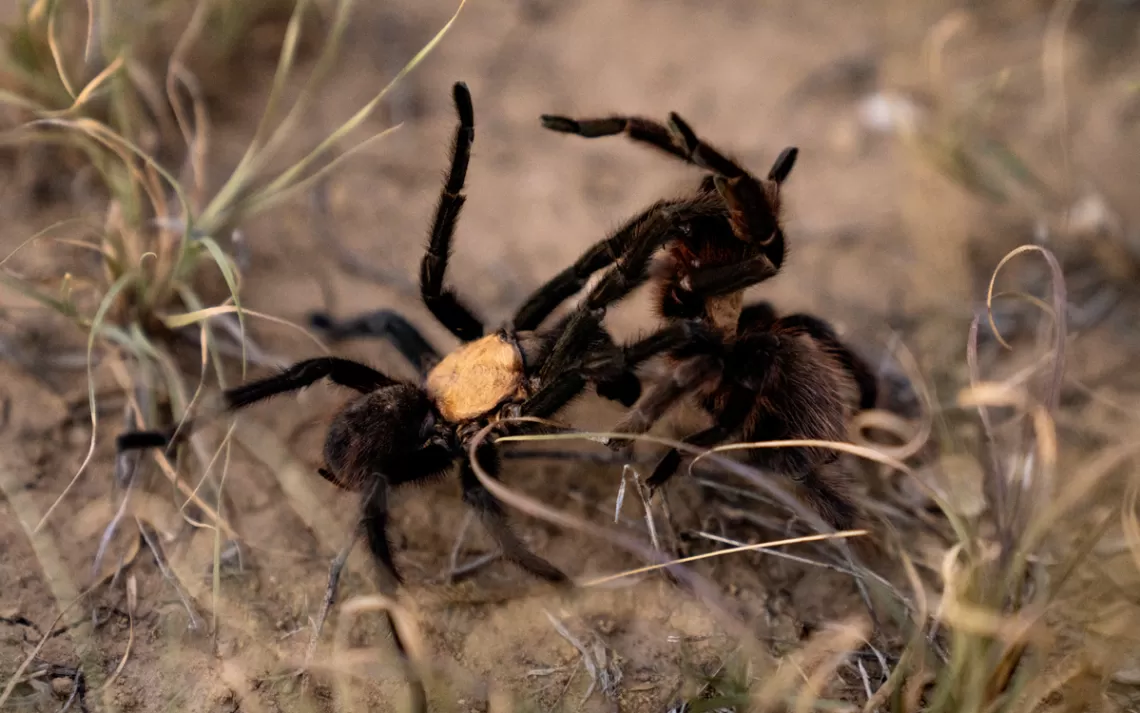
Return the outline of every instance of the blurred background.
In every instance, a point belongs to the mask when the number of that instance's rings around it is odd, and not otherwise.
[[[970,383],[966,339],[1002,257],[1022,244],[1047,247],[1064,276],[1063,295],[1041,255],[1022,255],[1005,267],[994,291],[1022,291],[1038,298],[995,302],[994,325],[1029,352],[1005,352],[982,319],[976,359],[988,380],[1032,366],[1044,299],[1067,317],[1066,386],[1052,415],[1064,473],[1134,440],[1140,212],[1140,3],[1118,0],[656,1],[469,0],[428,54],[417,57],[456,12],[456,2],[295,3],[279,0],[42,2],[6,4],[0,82],[0,246],[4,501],[0,506],[0,615],[47,624],[92,581],[100,587],[66,618],[88,612],[83,633],[44,640],[17,624],[0,630],[0,678],[22,710],[56,710],[77,692],[78,671],[93,679],[84,692],[94,710],[351,710],[345,689],[376,710],[394,710],[403,684],[388,665],[361,663],[346,689],[324,682],[302,693],[281,671],[298,665],[323,588],[327,563],[348,534],[352,500],[315,477],[326,422],[344,395],[319,387],[246,416],[224,457],[210,465],[224,428],[180,461],[181,487],[146,457],[153,498],[134,497],[133,524],[118,527],[127,489],[112,439],[123,428],[179,418],[215,390],[318,352],[298,327],[315,308],[341,317],[380,307],[398,307],[442,350],[456,345],[419,302],[415,282],[455,123],[450,86],[465,80],[475,98],[475,145],[448,280],[491,325],[507,318],[529,293],[638,210],[695,186],[700,172],[617,137],[589,141],[542,130],[540,114],[682,116],[706,139],[761,175],[786,145],[801,149],[784,194],[789,254],[782,273],[749,294],[824,317],[877,366],[891,404],[911,424],[922,420],[920,391],[951,402]],[[565,600],[527,592],[533,583],[502,562],[455,582],[446,569],[488,550],[475,526],[463,537],[465,510],[453,481],[400,494],[392,533],[427,647],[447,668],[458,711],[501,707],[496,691],[538,710],[662,710],[761,676],[738,673],[713,615],[661,578]],[[769,666],[824,623],[864,610],[851,578],[831,570],[748,555],[702,568],[768,645]],[[1086,532],[1092,516],[1113,543],[1092,579],[1098,593],[1129,588],[1131,574],[1109,587],[1097,579],[1117,556],[1131,573],[1130,452],[1117,452],[1055,516]],[[509,481],[552,506],[598,524],[613,518],[621,467],[543,462],[519,465]],[[955,443],[953,468],[936,446],[907,462],[941,481],[970,518],[992,509],[982,481],[991,466],[977,431],[939,417],[934,432]],[[530,545],[585,577],[639,564],[608,542],[519,516]],[[1135,704],[1136,665],[1109,647],[1089,655],[1088,680],[1125,687],[1079,699],[1119,710]],[[835,699],[861,706],[898,659],[872,656],[877,673],[845,668],[830,679]],[[721,530],[744,542],[781,537],[779,517],[739,518],[740,504],[717,512]],[[333,348],[407,379],[414,374],[385,343],[355,342]],[[656,324],[644,294],[610,314],[615,332],[629,337]],[[603,429],[621,414],[610,405],[584,399],[565,419]],[[689,484],[678,510],[699,512],[691,529],[711,531],[706,489]],[[914,536],[923,575],[937,573],[948,541]],[[1134,631],[1134,605],[1113,603],[1111,627],[1113,636]],[[1091,622],[1076,614],[1052,635],[1083,641]],[[354,628],[351,643],[383,648],[371,620]],[[236,293],[246,314],[245,366],[232,305]],[[907,491],[899,507],[935,511],[928,497]],[[343,596],[370,591],[358,576]],[[683,413],[664,432],[685,431]],[[358,551],[353,576],[368,570]]]

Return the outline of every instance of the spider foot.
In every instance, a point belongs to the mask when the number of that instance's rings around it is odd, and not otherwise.
[[[581,126],[579,122],[571,118],[555,115],[541,115],[541,121],[544,128],[562,133],[577,134],[581,134]]]
[[[686,121],[681,118],[676,112],[670,112],[668,126],[671,133],[675,138],[678,145],[684,147],[690,158],[698,149],[700,142],[695,133]]]

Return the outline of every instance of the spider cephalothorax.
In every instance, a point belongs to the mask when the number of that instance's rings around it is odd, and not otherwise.
[[[626,433],[644,433],[681,398],[692,395],[713,418],[716,425],[686,438],[689,444],[708,447],[728,440],[843,439],[853,411],[874,406],[878,386],[868,366],[839,340],[832,327],[817,317],[801,314],[779,317],[768,303],[744,306],[744,290],[775,275],[783,265],[787,248],[781,220],[780,189],[796,162],[798,149],[788,147],[779,155],[763,181],[702,140],[675,112],[666,126],[645,118],[621,116],[593,119],[543,116],[544,127],[589,138],[623,134],[707,171],[697,190],[687,197],[658,202],[626,223],[626,230],[636,230],[665,206],[677,217],[670,223],[657,223],[667,232],[654,238],[666,251],[650,271],[659,311],[668,323],[698,318],[710,329],[698,339],[668,350],[669,377],[653,386],[615,430]],[[833,466],[838,452],[825,447],[752,450],[752,462],[792,476],[803,485],[804,494],[831,525],[848,527],[856,511],[845,491],[845,473]],[[521,323],[530,324],[531,309],[581,288],[593,273],[621,253],[626,234],[620,231],[588,251],[575,265],[564,271],[523,306]],[[647,484],[658,488],[676,472],[683,458],[673,449],[659,463]]]

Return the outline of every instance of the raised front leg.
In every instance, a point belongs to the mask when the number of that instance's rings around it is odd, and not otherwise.
[[[714,173],[714,184],[727,206],[733,231],[741,240],[757,246],[775,245],[784,241],[779,223],[779,186],[790,174],[799,150],[793,147],[784,149],[769,172],[772,188],[770,192],[753,176],[736,162],[699,138],[689,125],[677,113],[671,113],[669,125],[676,137],[676,142],[685,148],[691,162]]]
[[[556,132],[573,134],[586,138],[595,138],[625,134],[630,140],[645,144],[685,161],[689,162],[689,157],[683,146],[678,145],[669,129],[662,124],[646,118],[631,116],[614,116],[602,118],[575,119],[556,115],[542,115],[541,119],[543,127]]]
[[[459,214],[466,199],[462,193],[474,137],[474,115],[470,92],[464,83],[458,81],[453,88],[453,96],[459,120],[452,146],[451,166],[437,206],[427,250],[421,264],[420,288],[423,302],[441,324],[463,341],[471,341],[484,335],[484,325],[450,288],[444,288],[444,280],[452,247],[452,240]]]
[[[660,211],[682,207],[666,201],[661,201],[628,221],[616,232],[591,246],[569,267],[557,274],[532,294],[514,316],[512,324],[516,331],[535,330],[557,307],[584,287],[593,274],[617,261],[629,248],[633,240],[638,238],[646,223],[653,221]],[[660,229],[668,232],[650,238],[659,245],[663,244],[671,237],[669,225],[660,225]]]

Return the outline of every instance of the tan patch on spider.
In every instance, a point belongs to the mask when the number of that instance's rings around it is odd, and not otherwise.
[[[743,291],[738,291],[727,295],[706,299],[706,313],[713,326],[727,336],[732,336],[736,334],[744,300]]]
[[[487,414],[505,401],[524,397],[523,363],[516,347],[496,333],[464,345],[446,356],[428,374],[425,386],[443,417],[452,422],[468,420]]]

